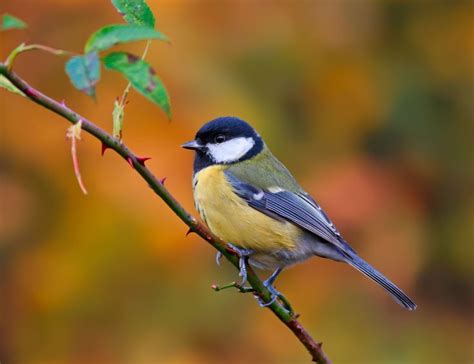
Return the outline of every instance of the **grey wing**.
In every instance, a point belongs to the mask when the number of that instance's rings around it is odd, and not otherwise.
[[[226,172],[229,181],[232,185],[236,193],[244,199],[252,207],[268,215],[284,219],[325,240],[336,251],[342,255],[343,260],[384,288],[398,303],[409,310],[415,310],[416,304],[402,291],[382,274],[358,256],[355,252],[341,236],[327,216],[319,206],[310,196],[303,192],[293,192],[282,190],[268,191],[238,179],[230,173]]]
[[[292,192],[284,190],[272,192],[260,188],[242,181],[237,178],[230,172],[226,172],[227,179],[234,188],[235,193],[245,200],[250,206],[272,217],[282,219],[290,222],[318,236],[337,247],[343,252],[348,253],[356,253],[342,237],[334,225],[319,205],[307,193]]]

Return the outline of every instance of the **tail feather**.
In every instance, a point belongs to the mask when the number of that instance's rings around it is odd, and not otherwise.
[[[417,306],[406,294],[383,275],[357,255],[353,254],[348,254],[344,254],[346,258],[345,261],[350,265],[377,283],[385,289],[394,299],[398,303],[405,308],[410,311],[415,310]]]

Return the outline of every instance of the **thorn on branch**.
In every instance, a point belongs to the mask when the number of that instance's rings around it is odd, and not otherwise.
[[[145,162],[151,159],[151,157],[136,157],[137,162],[141,165],[145,167]]]
[[[159,181],[161,185],[164,185],[165,181],[166,181],[167,177],[165,177],[159,180]]]
[[[110,149],[110,147],[103,142],[101,144],[101,156],[104,156],[104,154],[107,149]]]
[[[187,237],[189,234],[194,233],[194,230],[191,228],[189,228],[185,235]]]
[[[127,161],[132,168],[134,169],[134,166],[133,161],[131,157],[127,157]]]

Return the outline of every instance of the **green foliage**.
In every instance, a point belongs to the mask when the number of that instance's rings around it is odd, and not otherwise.
[[[131,83],[133,87],[146,97],[161,107],[165,112],[170,119],[171,117],[171,111],[169,97],[163,83],[157,76],[152,67],[145,61],[131,54],[123,52],[115,52],[106,56],[102,60],[106,68],[121,72]]]
[[[27,24],[18,18],[15,17],[9,14],[5,13],[4,15],[3,13],[2,20],[0,26],[0,30],[21,29],[27,28]]]
[[[168,38],[160,32],[146,26],[123,24],[117,25],[107,25],[92,34],[85,46],[85,52],[87,53],[93,50],[102,51],[121,43],[125,43],[133,41],[149,39],[157,39],[165,41],[168,41]]]
[[[127,23],[134,25],[149,26],[147,27],[154,28],[155,26],[155,18],[151,10],[148,6],[144,0],[112,0],[112,3],[123,17]]]
[[[73,85],[78,89],[84,92],[91,97],[95,97],[95,86],[100,78],[100,66],[98,54],[97,52],[90,52],[83,56],[77,56],[70,59],[66,64],[66,71]]]
[[[116,45],[141,40],[149,41],[142,57],[145,57],[151,40],[156,39],[168,42],[167,36],[155,29],[155,18],[150,8],[144,0],[111,0],[113,5],[123,17],[128,24],[118,24],[106,25],[92,34],[87,41],[84,48],[86,54],[76,56],[69,59],[65,66],[66,72],[74,87],[95,98],[95,87],[100,78],[100,58],[98,52],[104,51]],[[125,103],[129,88],[132,86],[149,99],[160,106],[171,119],[170,101],[166,90],[162,82],[156,75],[151,66],[145,61],[133,55],[125,53],[113,53],[103,59],[107,68],[119,71],[130,81],[121,99],[115,102],[113,114],[113,136],[120,138],[123,124]],[[58,55],[64,55],[68,52],[41,45],[27,45],[22,43],[12,51],[5,64],[11,68],[15,57],[22,52],[38,49]],[[8,14],[3,14],[0,30],[26,28],[27,26],[23,21]],[[16,93],[23,94],[16,87],[2,78],[0,82],[0,87]]]

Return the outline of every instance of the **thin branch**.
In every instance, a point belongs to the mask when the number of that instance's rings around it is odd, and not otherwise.
[[[100,140],[106,147],[114,150],[136,170],[152,189],[185,224],[189,227],[191,232],[196,233],[220,252],[239,270],[239,264],[238,257],[228,250],[226,244],[210,232],[207,228],[184,209],[181,205],[143,163],[143,159],[135,154],[124,144],[89,120],[72,110],[62,103],[56,101],[29,85],[15,73],[8,69],[7,65],[0,63],[0,73],[8,79],[30,99],[41,106],[50,110],[75,124],[82,120],[82,129]],[[320,344],[315,341],[299,322],[296,317],[290,314],[281,303],[277,300],[267,307],[290,329],[311,355],[313,361],[320,364],[331,364],[330,360],[323,351]],[[248,281],[256,294],[265,302],[271,301],[271,294],[249,265],[248,269]]]
[[[86,189],[81,176],[77,154],[76,141],[81,140],[80,136],[80,132],[82,129],[82,121],[80,120],[79,122],[69,127],[66,134],[66,137],[71,140],[71,154],[73,165],[74,172],[81,191],[86,195],[88,194],[87,189]]]
[[[33,44],[27,45],[24,43],[22,43],[12,51],[8,57],[5,62],[8,68],[12,68],[15,58],[21,53],[35,50],[39,50],[43,51],[59,56],[65,56],[73,53],[68,51],[54,48],[47,46],[39,44]]]

